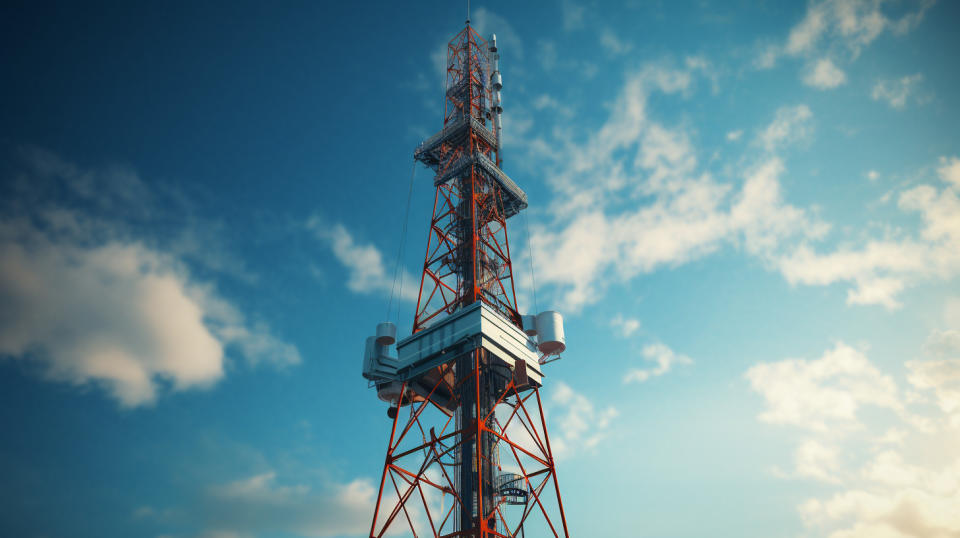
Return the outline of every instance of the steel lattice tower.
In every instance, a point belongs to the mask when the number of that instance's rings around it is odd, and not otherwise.
[[[447,53],[444,128],[417,148],[414,157],[434,171],[436,192],[412,335],[397,342],[398,359],[390,356],[389,346],[395,342],[396,327],[389,323],[378,325],[377,336],[368,338],[364,359],[364,375],[377,387],[379,397],[391,403],[389,414],[393,420],[370,536],[378,537],[407,528],[414,536],[457,537],[523,536],[527,533],[569,537],[539,392],[543,376],[539,367],[565,348],[560,315],[549,311],[536,316],[521,316],[517,308],[506,220],[528,206],[525,193],[500,169],[500,90],[502,86],[495,35],[488,43],[468,23],[465,28],[448,43]]]

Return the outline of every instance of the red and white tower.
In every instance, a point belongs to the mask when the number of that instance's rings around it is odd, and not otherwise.
[[[506,221],[528,206],[526,195],[500,168],[501,112],[499,58],[495,35],[487,42],[468,23],[448,44],[444,128],[415,148],[414,157],[434,171],[436,193],[412,334],[398,341],[393,323],[381,323],[365,345],[363,373],[390,407],[388,414],[393,420],[370,537],[410,533],[414,536],[481,537],[569,536],[539,390],[543,384],[542,366],[566,349],[561,316],[552,310],[529,316],[518,313]]]

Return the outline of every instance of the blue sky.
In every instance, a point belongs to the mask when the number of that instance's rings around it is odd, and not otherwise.
[[[958,6],[954,2],[857,0],[798,2],[474,2],[472,20],[480,33],[497,32],[504,80],[504,169],[528,192],[531,208],[509,222],[522,310],[557,308],[565,314],[568,351],[546,369],[546,406],[568,521],[576,536],[930,538],[960,534],[960,120]],[[442,125],[442,52],[465,18],[461,3],[233,3],[8,4],[1,8],[0,173],[0,535],[29,537],[222,537],[362,536],[368,527],[389,426],[383,405],[360,376],[362,341],[386,315],[409,332],[432,199],[429,173],[416,169],[399,308],[387,307],[415,145]]]

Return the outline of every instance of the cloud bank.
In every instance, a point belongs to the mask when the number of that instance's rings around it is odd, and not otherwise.
[[[43,150],[26,150],[27,170],[14,181],[0,224],[0,298],[5,307],[0,315],[0,356],[35,364],[44,378],[80,386],[99,386],[125,408],[154,403],[162,392],[209,388],[225,375],[228,352],[233,349],[249,361],[285,365],[300,363],[298,349],[274,336],[266,325],[249,322],[237,307],[217,294],[212,284],[195,279],[173,245],[165,248],[141,231],[164,210],[150,201],[157,195],[131,171],[83,170]],[[138,221],[123,214],[139,207]],[[61,193],[51,198],[50,191]]]
[[[806,526],[817,535],[838,538],[894,537],[899,538],[942,538],[960,535],[960,460],[954,450],[960,412],[960,339],[954,330],[933,332],[926,347],[929,357],[907,361],[907,386],[869,360],[866,354],[841,342],[817,360],[790,359],[757,364],[745,373],[752,388],[764,398],[765,409],[758,418],[767,423],[793,427],[801,434],[794,456],[792,471],[775,470],[775,474],[789,480],[811,480],[827,486],[826,494],[805,499],[796,507]],[[869,408],[885,411],[878,415]]]

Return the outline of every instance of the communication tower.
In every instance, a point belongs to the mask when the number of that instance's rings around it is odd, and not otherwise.
[[[412,333],[398,342],[394,323],[380,323],[366,342],[362,374],[388,404],[392,427],[370,532],[371,538],[410,531],[413,536],[478,537],[569,536],[539,390],[543,384],[542,365],[556,359],[565,348],[562,318],[556,311],[521,316],[517,307],[506,221],[527,207],[527,195],[501,170],[501,75],[495,34],[487,41],[472,28],[469,22],[447,45],[444,128],[415,148],[414,158],[434,171],[436,192]]]

